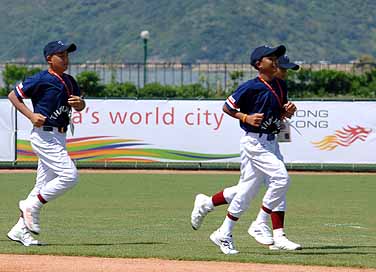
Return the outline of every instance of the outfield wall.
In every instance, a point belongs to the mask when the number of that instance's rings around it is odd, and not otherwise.
[[[73,137],[68,131],[68,149],[72,157],[79,162],[118,162],[125,163],[132,162],[149,163],[173,162],[200,163],[239,163],[239,139],[243,133],[239,127],[238,122],[222,112],[223,101],[203,100],[109,100],[89,99],[85,110],[80,113],[74,111],[72,118],[75,128]],[[374,153],[376,149],[376,102],[324,101],[296,101],[298,110],[291,120],[291,142],[280,143],[281,149],[287,163],[312,163],[323,164],[327,163],[348,164],[376,164],[376,157]],[[2,140],[0,146],[0,161],[36,161],[28,141],[32,127],[29,121],[20,114],[14,119],[14,111],[7,99],[0,99],[0,133]],[[17,137],[17,152],[15,152],[15,141]],[[14,132],[17,120],[17,134]]]
[[[0,103],[0,137],[1,141],[0,146],[0,161],[14,161],[16,157],[15,148],[15,144],[16,140],[15,139],[16,135],[15,130],[15,112],[9,101],[1,98]]]

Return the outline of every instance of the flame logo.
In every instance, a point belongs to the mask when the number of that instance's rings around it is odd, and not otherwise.
[[[369,129],[359,126],[354,127],[348,126],[340,130],[336,130],[335,134],[326,136],[320,141],[316,142],[312,142],[318,149],[323,150],[331,151],[338,147],[338,146],[347,147],[354,143],[354,142],[358,140],[365,141],[369,134],[371,133],[372,129]]]

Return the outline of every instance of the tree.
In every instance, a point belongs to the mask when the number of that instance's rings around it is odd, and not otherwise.
[[[82,93],[87,96],[98,97],[96,96],[101,96],[101,92],[104,90],[104,86],[100,84],[100,79],[98,75],[95,71],[85,71],[83,72],[82,72],[76,76],[79,88],[80,88]]]
[[[18,82],[23,81],[28,77],[41,71],[43,69],[37,68],[28,68],[25,66],[19,66],[12,64],[6,64],[5,69],[3,72],[3,80],[5,84],[5,89],[9,92],[12,87],[13,86]]]

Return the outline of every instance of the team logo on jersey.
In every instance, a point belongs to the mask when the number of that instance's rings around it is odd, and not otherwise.
[[[65,113],[69,114],[71,111],[71,107],[67,106],[61,106],[51,114],[50,119],[54,119],[55,120],[59,118],[59,116]]]
[[[317,148],[321,150],[325,150],[329,151],[333,150],[338,147],[347,147],[351,145],[355,142],[359,140],[360,141],[365,141],[368,136],[372,131],[372,129],[359,126],[353,127],[349,126],[343,127],[342,130],[336,130],[334,134],[326,136],[321,140],[316,142],[312,142],[315,146]]]
[[[277,118],[270,117],[269,119],[263,121],[262,125],[261,123],[261,128],[264,130],[270,131],[274,134],[279,133],[279,132],[281,128],[281,120]]]

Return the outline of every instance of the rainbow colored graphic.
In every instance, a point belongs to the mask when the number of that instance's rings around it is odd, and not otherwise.
[[[325,136],[321,141],[316,142],[312,142],[315,146],[317,148],[321,150],[325,150],[329,151],[333,150],[339,146],[343,147],[347,147],[351,145],[358,140],[365,141],[369,134],[371,133],[372,129],[366,128],[360,126],[352,127],[348,125],[347,127],[343,127],[342,130],[336,130],[334,135]]]
[[[223,159],[235,158],[239,157],[239,154],[206,154],[174,150],[146,148],[149,144],[137,139],[118,139],[112,136],[95,136],[91,137],[72,138],[67,139],[67,149],[72,159],[80,161],[95,162],[146,162],[177,161],[209,161]],[[18,139],[17,142],[17,161],[37,161],[37,157],[33,152],[29,141]]]

